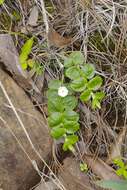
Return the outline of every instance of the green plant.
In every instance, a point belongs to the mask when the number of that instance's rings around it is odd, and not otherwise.
[[[28,65],[27,63],[28,57],[31,52],[34,41],[34,40],[33,36],[32,38],[28,39],[25,43],[21,49],[21,52],[19,57],[20,63],[22,67],[24,70],[27,69]]]
[[[5,0],[0,0],[0,5],[2,5],[3,4]]]
[[[65,76],[69,78],[71,80],[70,85],[71,89],[75,92],[80,92],[80,100],[84,102],[86,102],[91,101],[93,110],[94,109],[97,108],[101,108],[101,102],[105,95],[106,94],[102,91],[97,92],[101,86],[103,82],[102,77],[96,75],[96,71],[94,65],[90,64],[84,64],[84,58],[81,52],[74,52],[65,60],[64,64],[65,68]]]
[[[80,163],[80,170],[83,172],[87,172],[88,171],[88,167],[86,163]]]
[[[31,54],[33,44],[34,42],[34,37],[33,37],[29,39],[25,42],[25,43],[21,49],[21,52],[19,58],[22,69],[25,70],[28,68],[33,69],[36,73],[37,75],[41,75],[43,72],[43,66],[35,60],[31,59],[28,59],[30,52]]]
[[[63,84],[62,81],[58,80],[54,80],[49,82],[49,89],[47,93],[48,101],[48,109],[49,115],[48,119],[49,125],[51,129],[51,134],[53,138],[58,139],[62,137],[63,138],[64,138],[63,150],[68,150],[74,151],[73,145],[78,141],[78,136],[74,133],[79,130],[79,126],[78,119],[79,121],[79,116],[74,110],[77,105],[77,100],[70,92],[68,93],[68,91],[66,87],[65,88],[66,84]],[[59,96],[63,94],[63,98],[62,96]],[[62,88],[63,85],[63,90]],[[68,94],[65,96],[64,95]]]
[[[126,180],[127,178],[127,166],[123,161],[121,158],[118,158],[113,161],[113,163],[119,168],[116,170],[116,174],[119,176],[123,176]]]
[[[113,180],[104,180],[96,182],[97,185],[104,188],[109,188],[113,190],[127,190],[127,180],[122,180],[117,181]],[[127,179],[127,166],[123,161],[121,158],[118,158],[113,161],[113,163],[119,168],[116,170],[116,174],[119,176],[122,176],[126,179]]]
[[[31,69],[38,75],[41,75],[42,74],[44,70],[43,65],[42,65],[37,61],[32,59],[28,59],[27,62],[27,69],[29,67]]]
[[[84,102],[92,101],[92,108],[101,108],[100,104],[104,96],[104,92],[100,91],[96,91],[101,87],[103,81],[101,77],[97,75],[95,77],[95,67],[91,64],[84,64],[84,57],[81,52],[76,51],[71,54],[64,62],[65,72],[65,78],[64,80],[65,82],[67,77],[71,80],[67,83],[62,82],[64,81],[58,80],[53,80],[49,82],[48,88],[49,88],[47,93],[48,103],[48,111],[49,115],[48,120],[49,126],[51,129],[51,134],[53,138],[58,139],[62,138],[64,139],[63,150],[68,150],[74,151],[74,146],[77,141],[78,141],[78,137],[76,133],[79,129],[80,125],[79,124],[79,116],[77,112],[75,110],[78,104],[78,98],[80,94],[80,100]]]
[[[19,12],[15,10],[12,12],[13,18],[13,20],[16,21],[20,21],[21,20],[21,16]]]

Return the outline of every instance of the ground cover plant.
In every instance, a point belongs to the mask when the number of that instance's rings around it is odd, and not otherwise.
[[[85,61],[82,53],[77,51],[70,54],[68,58],[66,58],[64,62],[65,72],[65,79],[64,77],[62,82],[62,80],[52,80],[49,84],[49,88],[47,98],[48,96],[48,108],[49,116],[48,121],[51,128],[51,135],[56,139],[60,139],[58,138],[64,137],[64,141],[63,148],[64,150],[68,150],[74,151],[74,149],[73,145],[78,141],[78,137],[75,133],[79,130],[80,126],[79,121],[79,114],[74,111],[77,106],[78,102],[78,95],[76,98],[76,93],[80,94],[79,95],[79,99],[83,102],[88,102],[90,101],[92,105],[91,105],[93,109],[97,108],[101,108],[100,104],[102,100],[104,97],[104,92],[102,91],[97,91],[101,86],[103,81],[101,76],[96,75],[95,77],[95,67],[91,64],[84,64]],[[70,82],[64,84],[66,77],[70,79]]]

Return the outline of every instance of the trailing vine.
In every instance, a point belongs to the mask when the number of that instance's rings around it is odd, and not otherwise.
[[[101,108],[101,102],[105,95],[104,91],[99,90],[103,84],[103,80],[101,76],[97,75],[96,72],[94,65],[90,64],[85,64],[84,61],[84,57],[82,53],[77,51],[72,53],[71,52],[70,56],[65,59],[64,62],[65,73],[64,82],[61,80],[53,80],[49,82],[47,95],[48,101],[48,115],[49,113],[48,120],[49,126],[51,129],[51,135],[54,139],[59,140],[57,139],[63,138],[64,139],[63,148],[64,151],[68,150],[75,151],[74,146],[77,141],[78,143],[78,136],[76,133],[80,128],[79,119],[79,115],[76,111],[76,108],[78,104],[79,100],[85,103],[90,102],[93,109],[100,108]],[[71,80],[67,84],[66,81],[67,78]]]

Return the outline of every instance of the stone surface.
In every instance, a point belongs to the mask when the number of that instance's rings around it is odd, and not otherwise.
[[[30,162],[25,153],[24,153],[14,137],[11,133],[9,129],[11,129],[24,148],[31,160],[35,160],[37,162],[38,166],[42,166],[42,162],[35,153],[32,148],[27,139],[25,134],[22,129],[12,109],[8,106],[9,104],[1,88],[0,89],[0,118],[6,121],[7,125],[0,119],[0,188],[4,190],[27,190],[38,182],[39,179],[37,173]],[[34,145],[43,158],[46,159],[50,152],[51,148],[51,141],[47,126],[46,125],[44,119],[40,113],[40,112],[35,109],[32,103],[28,97],[25,93],[5,72],[0,69],[0,80],[2,83],[18,113],[23,122],[24,125]]]
[[[45,182],[44,184],[43,180],[35,189],[36,190],[61,190],[59,189],[58,189],[56,185],[51,181]]]
[[[80,171],[79,163],[78,162],[77,163],[75,159],[71,158],[66,158],[64,161],[63,167],[60,171],[59,174],[59,178],[62,183],[67,190],[98,190],[96,189],[90,184],[90,180],[88,176],[83,172]]]
[[[12,39],[11,35],[7,34],[0,34],[0,59],[1,63],[0,64],[4,64],[6,66],[7,70],[13,74],[15,74],[15,75],[20,77],[21,76],[23,78],[27,78],[27,73],[21,69],[21,66],[19,62],[19,56],[17,51],[14,45],[13,39]]]
[[[29,76],[28,72],[26,70],[24,71],[21,67],[19,60],[19,56],[17,50],[14,45],[13,39],[12,39],[11,35],[7,34],[0,34],[0,66],[2,66],[6,67],[6,71],[7,69],[12,75],[12,76],[20,86],[26,90],[29,90],[33,89],[36,93],[40,95],[40,91],[39,90],[36,86],[33,81]]]

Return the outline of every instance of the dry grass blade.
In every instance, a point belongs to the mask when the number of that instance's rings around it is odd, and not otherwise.
[[[41,5],[42,9],[43,18],[45,26],[46,33],[48,36],[49,28],[48,19],[47,12],[46,12],[44,0],[40,0]]]
[[[79,1],[84,8],[90,8],[91,4],[92,4],[92,0],[81,0]]]

